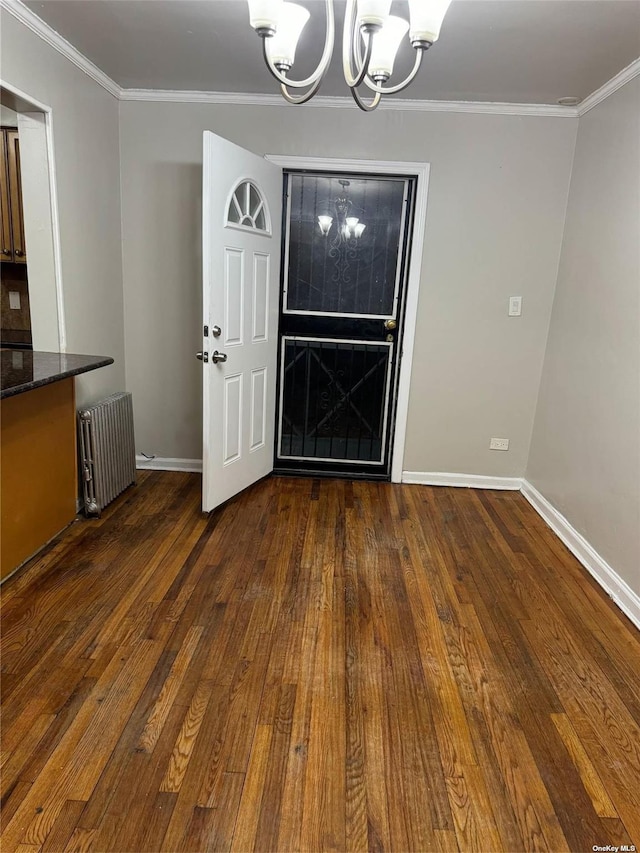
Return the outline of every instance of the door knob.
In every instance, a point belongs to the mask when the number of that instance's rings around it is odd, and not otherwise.
[[[216,364],[220,362],[223,363],[227,361],[227,354],[215,350],[212,354],[211,359],[214,364]]]
[[[219,337],[221,334],[221,328],[217,325],[213,325],[215,326],[212,326],[211,332],[214,337]]]
[[[207,364],[209,359],[208,352],[203,352],[201,351],[196,353],[196,358],[202,361]]]
[[[395,330],[397,326],[397,323],[395,319],[389,319],[384,322],[384,328],[387,330]]]

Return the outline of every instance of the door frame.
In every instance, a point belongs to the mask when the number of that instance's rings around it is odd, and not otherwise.
[[[25,243],[37,249],[31,253],[31,263],[27,252],[27,264],[29,277],[32,327],[34,349],[67,352],[64,290],[62,274],[62,256],[53,125],[53,109],[0,77],[0,101],[18,114],[18,130],[21,135],[21,156],[23,172],[23,200],[25,219]],[[25,193],[24,176],[32,172],[37,178]],[[40,304],[34,304],[33,292],[40,294]],[[48,318],[55,314],[55,329]]]
[[[417,312],[426,224],[428,190],[430,163],[416,162],[305,157],[267,154],[266,158],[284,169],[326,171],[397,175],[417,178],[416,184],[415,207],[409,253],[409,274],[406,282],[404,323],[401,358],[398,379],[395,424],[391,454],[391,482],[402,483],[402,476],[407,426],[411,376],[417,319]]]

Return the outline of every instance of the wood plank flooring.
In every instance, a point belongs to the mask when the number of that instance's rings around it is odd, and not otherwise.
[[[325,480],[269,478],[206,518],[200,512],[199,477],[185,473],[148,473],[97,520],[78,522],[3,587],[2,688],[2,851],[396,851],[590,851],[600,846],[640,845],[640,640],[637,632],[518,493]]]

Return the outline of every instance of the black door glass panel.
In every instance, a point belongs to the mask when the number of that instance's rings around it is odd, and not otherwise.
[[[321,340],[297,339],[283,340],[284,349],[281,432],[279,458],[304,458],[382,463],[383,459],[388,371],[391,347],[383,343],[340,342]]]
[[[391,316],[394,312],[394,300],[402,230],[406,181],[399,179],[369,178],[292,174],[290,178],[289,245],[287,264],[287,294],[285,310],[323,313]]]

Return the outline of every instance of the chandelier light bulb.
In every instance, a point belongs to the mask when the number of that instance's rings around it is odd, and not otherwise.
[[[297,45],[303,29],[310,17],[310,12],[303,7],[293,3],[283,2],[281,6],[280,17],[277,24],[277,28],[273,37],[267,40],[266,47],[269,58],[279,70],[289,70],[294,63]]]
[[[391,4],[391,0],[357,0],[357,13],[358,23],[361,28],[363,26],[378,29],[382,27],[389,15]]]
[[[389,16],[381,29],[373,38],[373,45],[369,67],[369,76],[374,80],[384,82],[390,77],[393,71],[394,62],[401,42],[409,29],[409,22],[395,16]]]
[[[361,238],[362,234],[366,227],[366,224],[362,223],[359,223],[355,226],[354,230],[354,234],[356,238]]]
[[[325,236],[328,234],[331,227],[333,221],[333,217],[326,215],[318,215],[318,221],[321,233]]]
[[[281,8],[283,4],[283,0],[248,0],[249,7],[250,25],[259,33],[263,33],[266,35],[273,35],[276,31],[280,16]]]
[[[443,20],[450,4],[451,0],[430,0],[426,2],[422,0],[409,0],[410,16],[410,39],[412,44],[421,43],[432,44],[438,39]]]
[[[345,221],[348,229],[352,232],[354,231],[359,222],[359,217],[347,217]]]

